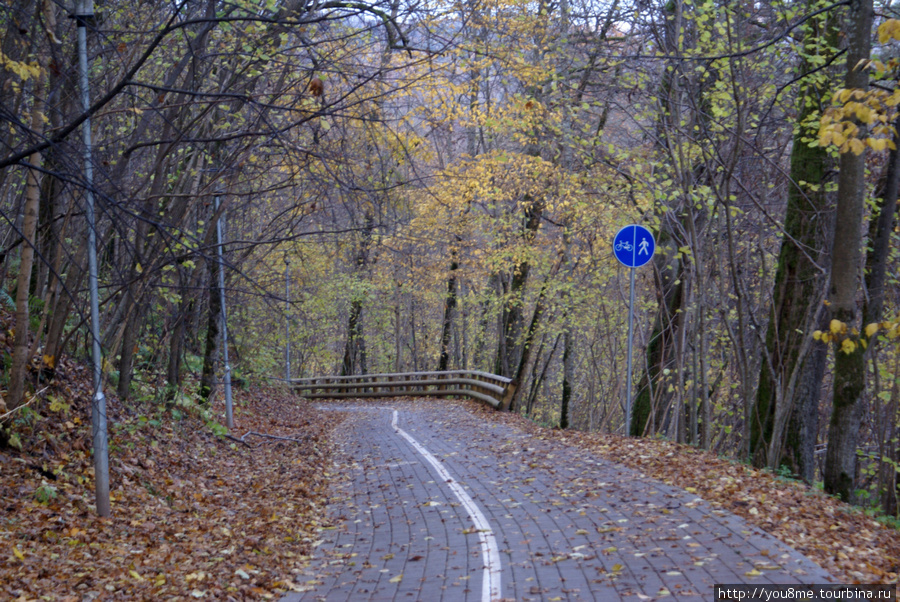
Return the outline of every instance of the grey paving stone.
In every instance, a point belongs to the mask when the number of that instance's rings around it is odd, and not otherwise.
[[[715,509],[689,493],[641,477],[638,473],[557,443],[549,442],[500,424],[484,422],[470,412],[468,404],[445,400],[382,401],[323,405],[349,414],[336,451],[353,470],[336,486],[329,510],[334,517],[344,517],[337,529],[323,531],[313,564],[294,579],[311,589],[283,596],[282,602],[315,601],[412,600],[481,601],[484,563],[479,538],[466,511],[439,474],[391,425],[392,409],[398,410],[399,426],[432,453],[476,503],[492,528],[501,557],[501,594],[503,600],[710,600],[715,583],[819,583],[832,581],[828,574],[805,557],[735,516]]]

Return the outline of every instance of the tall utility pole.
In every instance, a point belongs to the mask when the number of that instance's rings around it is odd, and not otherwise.
[[[285,362],[285,383],[289,382],[291,377],[291,359],[290,336],[290,276],[289,269],[290,261],[287,252],[284,257],[285,269],[286,318]]]
[[[223,257],[223,231],[224,211],[219,217],[216,224],[217,240],[217,257],[219,265],[219,288],[221,304],[224,370],[224,380],[226,415],[226,425],[229,429],[234,427],[231,382],[231,370],[228,353],[228,334],[225,294],[224,264]],[[215,200],[215,212],[219,213],[220,201],[220,196],[216,193]]]
[[[91,424],[95,477],[95,493],[98,516],[110,517],[108,441],[106,406],[106,400],[102,390],[102,351],[100,343],[98,285],[98,271],[96,247],[96,230],[93,189],[91,120],[89,116],[82,124],[86,211],[88,226],[88,249],[93,378],[94,393],[92,399]],[[75,10],[79,60],[79,85],[83,110],[87,112],[90,107],[89,80],[89,68],[87,54],[86,29],[89,23],[94,23],[93,0],[77,0]]]

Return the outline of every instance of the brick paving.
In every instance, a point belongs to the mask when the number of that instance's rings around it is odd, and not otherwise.
[[[484,421],[471,414],[466,403],[442,400],[323,404],[324,409],[349,412],[335,452],[344,464],[328,508],[338,527],[323,532],[311,566],[296,575],[295,582],[309,591],[289,593],[281,601],[455,601],[482,600],[483,556],[468,514],[432,466],[391,427],[392,410],[398,410],[398,425],[432,453],[474,500],[490,524],[500,550],[502,599],[519,601],[632,600],[711,600],[714,583],[786,584],[830,582],[830,576],[810,560],[732,514],[714,508],[690,493],[642,477],[636,472],[559,443],[546,441],[505,425]]]

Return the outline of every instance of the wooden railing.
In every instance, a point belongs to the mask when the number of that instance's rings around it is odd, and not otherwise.
[[[459,370],[455,371],[370,374],[354,376],[332,376],[292,379],[290,385],[303,396],[309,398],[356,398],[412,396],[456,396],[467,397],[484,402],[497,409],[507,409],[515,389],[511,379],[480,371]]]

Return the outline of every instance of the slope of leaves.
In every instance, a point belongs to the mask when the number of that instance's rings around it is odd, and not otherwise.
[[[487,419],[500,421],[528,431],[534,436],[578,447],[589,453],[634,469],[646,476],[680,488],[741,517],[796,549],[831,573],[840,583],[897,583],[900,566],[900,538],[897,531],[874,520],[852,506],[796,481],[780,478],[772,473],[721,458],[709,452],[659,439],[643,439],[543,428],[518,415],[502,414],[483,407],[477,410]]]
[[[223,428],[203,420],[200,413],[181,406],[170,412],[149,403],[123,408],[115,399],[110,402],[110,443],[112,518],[102,520],[93,513],[93,475],[87,402],[90,394],[90,373],[84,366],[64,362],[52,384],[25,411],[13,428],[22,440],[22,450],[6,449],[0,455],[0,598],[11,600],[102,600],[167,599],[249,600],[278,598],[274,592],[292,589],[291,576],[307,559],[324,514],[321,504],[328,479],[325,437],[338,419],[322,415],[278,390],[255,388],[247,392],[235,391],[235,423],[232,439],[221,435]],[[289,438],[277,439],[252,434],[239,439],[249,431]]]

